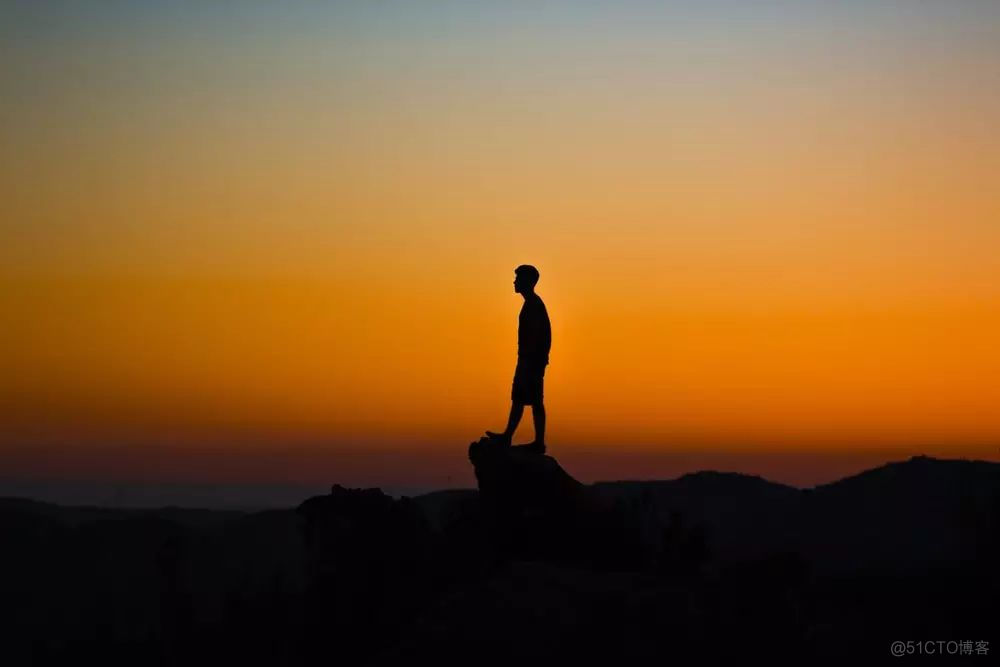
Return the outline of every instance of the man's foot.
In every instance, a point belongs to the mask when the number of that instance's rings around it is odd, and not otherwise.
[[[546,448],[544,442],[533,441],[522,446],[526,449],[526,451],[533,453],[541,454],[545,454]]]
[[[511,437],[503,433],[497,433],[487,430],[485,433],[489,438],[497,444],[504,447],[511,447]]]

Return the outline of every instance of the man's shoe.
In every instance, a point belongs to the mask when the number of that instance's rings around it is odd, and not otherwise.
[[[532,453],[543,455],[546,453],[546,447],[544,443],[532,442],[525,446],[526,450]]]
[[[503,433],[496,433],[488,430],[484,433],[486,433],[487,437],[496,444],[502,447],[510,447],[512,443],[511,442],[511,438],[507,438]]]

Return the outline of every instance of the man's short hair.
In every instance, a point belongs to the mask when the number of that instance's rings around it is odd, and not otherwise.
[[[515,270],[515,274],[518,276],[523,276],[532,288],[537,284],[540,276],[538,271],[533,265],[519,265]]]

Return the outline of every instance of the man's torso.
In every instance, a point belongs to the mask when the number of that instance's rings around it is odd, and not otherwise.
[[[551,330],[546,308],[540,297],[533,295],[525,299],[519,314],[518,339],[518,363],[544,367],[548,362],[549,351],[551,346]]]

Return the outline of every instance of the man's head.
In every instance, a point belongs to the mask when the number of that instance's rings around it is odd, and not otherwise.
[[[539,272],[533,265],[520,265],[515,270],[514,292],[523,294],[528,294],[532,293],[539,279]]]

